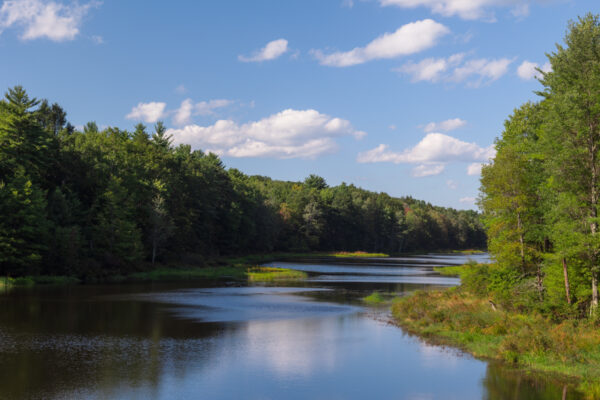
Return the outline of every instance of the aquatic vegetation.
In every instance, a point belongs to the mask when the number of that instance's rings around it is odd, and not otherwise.
[[[460,254],[469,255],[484,254],[485,252],[486,251],[475,249],[468,249],[464,250],[454,250],[451,252]]]
[[[362,301],[368,304],[372,305],[376,305],[381,304],[386,302],[386,298],[379,292],[375,291],[370,295],[362,298]]]
[[[389,254],[381,253],[370,253],[362,251],[357,251],[353,252],[338,252],[327,254],[329,255],[338,258],[351,258],[372,257],[389,257]]]
[[[257,266],[248,269],[247,274],[249,281],[258,282],[280,281],[285,280],[300,280],[304,279],[308,276],[305,272],[288,269],[272,267],[261,267]]]

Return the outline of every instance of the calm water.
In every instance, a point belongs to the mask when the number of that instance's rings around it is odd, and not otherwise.
[[[546,377],[534,376],[499,365],[480,361],[459,352],[426,344],[387,323],[387,310],[363,307],[359,299],[375,290],[403,294],[410,291],[457,284],[457,279],[441,277],[433,272],[432,266],[462,264],[465,256],[431,255],[388,259],[348,260],[333,264],[317,260],[304,263],[275,262],[270,265],[294,268],[309,272],[309,279],[296,287],[202,287],[198,284],[87,286],[13,290],[0,295],[0,399],[365,399],[551,399],[580,398],[570,385]]]

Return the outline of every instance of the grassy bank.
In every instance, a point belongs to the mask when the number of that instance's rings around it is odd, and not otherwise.
[[[11,277],[0,277],[0,288],[16,287],[20,286],[49,285],[61,285],[78,284],[82,281],[74,277],[66,276],[54,276],[43,275],[39,276],[29,276],[13,278]]]
[[[559,323],[553,322],[539,314],[523,314],[502,310],[485,298],[474,295],[458,288],[432,292],[419,291],[410,296],[399,299],[392,305],[392,313],[397,323],[410,332],[440,344],[455,346],[467,351],[477,357],[502,360],[528,369],[558,374],[579,379],[581,389],[592,399],[600,399],[600,338],[597,325],[587,320],[567,320]]]
[[[359,251],[354,252],[340,252],[326,253],[323,255],[338,258],[374,258],[376,257],[381,258],[385,258],[390,256],[384,253],[371,253]]]
[[[452,253],[454,253],[468,255],[484,254],[485,252],[485,251],[477,249],[467,249],[465,250],[453,250]]]
[[[254,267],[247,270],[248,280],[252,282],[267,282],[287,280],[301,280],[306,278],[307,274],[304,272],[290,269],[267,267]]]

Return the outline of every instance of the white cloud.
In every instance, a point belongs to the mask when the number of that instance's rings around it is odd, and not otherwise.
[[[102,36],[98,35],[94,35],[92,36],[91,37],[92,41],[96,44],[100,45],[105,43],[104,38]]]
[[[425,59],[417,63],[410,61],[398,68],[393,70],[405,74],[410,75],[412,82],[428,81],[434,83],[439,81],[450,82],[462,82],[468,80],[467,85],[474,87],[478,87],[483,83],[489,83],[498,79],[508,72],[508,66],[514,61],[508,58],[494,59],[475,59],[464,61],[465,53],[459,53],[446,58],[431,58]]]
[[[446,183],[447,187],[453,190],[457,189],[458,185],[454,180],[447,180]]]
[[[517,70],[517,74],[521,79],[526,80],[530,80],[534,78],[541,78],[542,74],[538,71],[539,65],[536,63],[525,60],[520,65]],[[547,61],[540,69],[544,72],[550,72],[552,69],[550,64]]]
[[[474,205],[476,200],[476,198],[474,197],[462,197],[464,198],[460,198],[459,201],[461,203]]]
[[[423,164],[416,167],[412,169],[412,176],[416,177],[420,177],[433,176],[438,175],[443,172],[445,168],[445,164]]]
[[[219,99],[207,101],[204,101],[194,104],[192,100],[188,98],[183,101],[178,109],[174,111],[173,123],[178,126],[189,124],[193,115],[201,115],[203,116],[214,115],[216,109],[225,107],[231,105],[234,101],[223,99]]]
[[[468,143],[447,135],[439,133],[429,133],[415,146],[401,152],[394,152],[389,150],[387,145],[382,144],[375,148],[364,153],[360,153],[357,160],[361,163],[386,162],[399,163],[443,163],[456,161],[465,162],[471,162],[476,161],[485,162],[494,157],[495,153],[494,145],[485,148],[481,147],[474,143]]]
[[[351,8],[353,8],[354,4],[354,1],[352,0],[343,0],[342,3],[342,7]]]
[[[444,171],[446,164],[453,162],[486,162],[495,156],[495,150],[493,145],[486,147],[481,147],[474,143],[465,142],[450,136],[439,133],[429,133],[415,146],[400,152],[396,152],[389,150],[389,146],[382,144],[375,148],[358,154],[357,161],[361,163],[390,162],[397,164],[403,163],[414,164],[421,164],[413,169],[412,175],[418,177],[436,175]]]
[[[173,123],[178,126],[188,124],[191,120],[192,113],[194,106],[192,100],[188,98],[183,101],[182,102],[178,110],[177,109],[173,118]]]
[[[216,100],[211,100],[207,102],[205,101],[200,102],[195,105],[195,114],[200,115],[206,116],[215,114],[215,109],[226,107],[232,104],[233,102],[232,100],[220,99],[214,99]]]
[[[186,93],[187,91],[187,89],[182,83],[175,88],[175,93],[179,94],[181,95]]]
[[[448,66],[447,60],[443,59],[428,58],[416,63],[411,61],[396,69],[395,70],[399,72],[411,75],[411,81],[414,82],[425,81],[436,82],[440,80],[443,73],[447,70]]]
[[[477,87],[484,83],[489,83],[498,79],[507,73],[508,67],[513,61],[513,59],[503,58],[501,59],[480,59],[470,60],[466,62],[461,66],[455,69],[450,80],[457,82],[462,82],[474,76],[476,78],[468,82],[468,86]]]
[[[288,51],[288,41],[284,39],[279,39],[270,42],[264,47],[258,51],[256,51],[253,55],[248,57],[240,55],[238,59],[243,62],[259,62],[271,60],[275,59],[279,57]]]
[[[19,38],[26,40],[30,40],[42,38],[46,38],[54,41],[60,41],[73,40],[79,33],[79,28],[84,17],[91,7],[96,7],[101,3],[93,2],[84,5],[80,5],[75,2],[69,5],[64,4],[53,1],[31,0],[9,0],[4,2],[0,8],[0,33],[7,28],[16,27],[22,27],[23,31]]]
[[[325,54],[320,49],[312,52],[322,65],[338,67],[346,67],[364,63],[371,60],[378,59],[390,59],[419,52],[434,46],[440,38],[450,32],[448,28],[430,19],[407,23],[392,33],[386,33],[370,42],[364,47],[357,47],[350,51],[346,52],[336,52],[329,54]]]
[[[481,172],[483,164],[481,163],[471,163],[467,168],[467,175],[472,176],[476,176],[481,174]]]
[[[395,6],[405,8],[428,7],[433,13],[442,15],[446,17],[455,16],[468,20],[481,19],[485,19],[491,22],[495,21],[494,13],[488,9],[495,7],[504,6],[514,7],[511,11],[514,16],[522,17],[528,15],[529,11],[528,4],[521,4],[516,0],[378,0],[382,6]]]
[[[165,111],[166,103],[162,102],[150,102],[148,103],[138,103],[138,106],[133,107],[130,113],[126,115],[127,119],[137,120],[141,120],[147,123],[154,123],[165,116]]]
[[[233,157],[264,157],[284,159],[289,158],[313,158],[317,156],[335,151],[338,145],[335,139],[340,137],[349,136],[360,138],[366,133],[354,129],[349,121],[338,118],[334,118],[314,110],[298,110],[288,109],[258,121],[250,122],[241,125],[231,120],[220,120],[211,126],[188,125],[181,129],[169,129],[168,133],[173,135],[174,143],[186,143],[191,145],[195,148],[213,152],[217,154]]]
[[[455,118],[439,122],[431,122],[427,124],[423,127],[424,132],[428,133],[435,132],[441,132],[439,131],[448,132],[457,129],[466,125],[466,121],[459,118]]]

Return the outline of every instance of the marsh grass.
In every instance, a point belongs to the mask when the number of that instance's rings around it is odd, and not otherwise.
[[[362,298],[362,301],[370,305],[380,305],[388,302],[388,299],[379,292],[375,291],[370,295]]]
[[[446,276],[461,276],[461,275],[465,270],[465,265],[460,265],[462,266],[454,266],[434,267],[433,269],[440,274]]]
[[[473,249],[467,249],[465,250],[453,250],[452,253],[464,254],[467,255],[484,254],[485,252],[481,250]]]
[[[303,280],[308,276],[305,272],[289,269],[278,268],[272,267],[262,267],[258,266],[247,269],[248,280],[252,282],[268,282],[273,281],[296,280]]]
[[[389,257],[389,255],[384,253],[371,253],[360,251],[356,251],[354,252],[338,252],[330,253],[327,255],[332,256],[338,258],[352,258],[373,257],[379,257],[384,258]]]
[[[398,299],[392,306],[392,315],[399,324],[410,332],[438,343],[462,348],[477,357],[496,359],[531,369],[580,379],[580,389],[593,399],[600,399],[600,337],[597,324],[584,320],[566,320],[559,323],[553,322],[537,313],[523,314],[492,307],[490,300],[456,289],[431,292],[419,291],[410,296]]]

